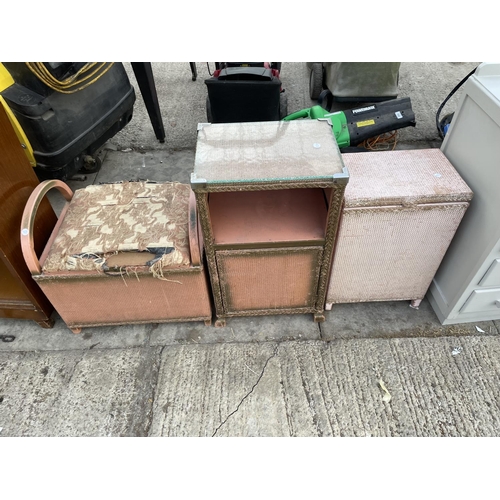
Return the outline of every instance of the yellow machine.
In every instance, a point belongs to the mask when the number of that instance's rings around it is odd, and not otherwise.
[[[0,62],[0,103],[4,108],[16,134],[23,148],[30,163],[34,168],[36,162],[31,145],[26,135],[20,125],[16,117],[7,104],[1,93],[6,89],[14,84],[14,80],[3,64]]]
[[[29,161],[40,179],[56,178],[63,180],[70,178],[78,171],[95,172],[100,168],[101,160],[97,153],[104,143],[118,132],[131,120],[135,101],[135,93],[122,63],[104,62],[100,63],[70,62],[42,63],[24,62],[2,62],[0,66],[0,103],[4,107]]]

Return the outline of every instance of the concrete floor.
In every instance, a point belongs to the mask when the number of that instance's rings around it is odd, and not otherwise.
[[[166,133],[166,140],[163,145],[156,140],[139,90],[133,121],[112,139],[119,149],[133,148],[149,150],[158,149],[172,151],[183,149],[194,150],[196,141],[196,127],[198,123],[206,121],[206,100],[207,92],[204,80],[210,77],[206,63],[197,63],[198,77],[196,81],[192,81],[189,63],[152,63],[153,70],[161,112]],[[418,125],[401,130],[398,135],[401,143],[430,143],[437,147],[441,142],[436,129],[435,116],[437,109],[454,87],[473,69],[480,63],[474,62],[403,62],[400,69],[398,97],[410,97]],[[301,62],[283,62],[280,77],[288,99],[288,109],[290,113],[318,104],[309,98],[309,74],[306,64]],[[442,116],[453,111],[461,94],[460,89],[448,102],[443,110]],[[125,67],[132,83],[138,89],[134,75],[130,65],[125,62]],[[345,104],[344,109],[357,107],[356,104]],[[214,63],[209,63],[211,73],[215,68]]]
[[[0,436],[500,436],[500,320],[442,327],[428,303],[424,300],[419,310],[412,309],[404,302],[335,305],[323,324],[315,324],[309,315],[232,318],[225,328],[204,327],[203,323],[150,324],[84,329],[81,335],[73,335],[55,313],[55,327],[47,331],[28,321],[0,320],[0,335],[10,334],[16,337],[13,343],[0,343]],[[102,170],[83,181],[68,181],[73,190],[91,183],[143,179],[188,182],[193,163],[196,123],[204,120],[206,66],[198,62],[199,79],[192,83],[188,63],[154,63],[154,70],[167,137],[166,144],[156,141],[139,94],[132,122],[107,145]],[[439,147],[433,116],[442,99],[477,63],[403,63],[400,78],[401,96],[410,95],[417,118],[417,128],[401,130],[399,147]],[[309,106],[305,63],[283,63],[283,82],[289,95],[289,112]],[[56,210],[59,202],[51,198]]]

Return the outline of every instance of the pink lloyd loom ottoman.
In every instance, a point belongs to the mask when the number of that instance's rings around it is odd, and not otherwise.
[[[57,180],[50,180],[42,183],[34,190],[24,210],[21,226],[21,244],[24,257],[32,276],[70,329],[78,334],[83,326],[92,326],[183,321],[204,321],[207,325],[211,324],[211,306],[207,278],[202,265],[202,241],[199,235],[195,198],[190,186],[178,183],[125,182],[116,184],[94,185],[72,192],[66,184]],[[40,258],[34,252],[33,230],[38,206],[45,195],[51,188],[57,188],[63,195],[67,202]]]
[[[411,306],[417,308],[424,297],[466,210],[472,197],[472,192],[444,155],[439,149],[425,149],[382,152],[350,153],[343,154],[343,159],[350,175],[350,181],[346,188],[344,202],[328,288],[325,309],[330,310],[333,304],[378,301],[411,300]]]

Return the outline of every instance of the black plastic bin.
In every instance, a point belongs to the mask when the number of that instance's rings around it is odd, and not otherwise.
[[[66,180],[83,167],[85,156],[93,156],[104,143],[122,129],[132,118],[135,96],[135,92],[121,63],[114,63],[109,70],[90,86],[72,94],[64,94],[51,89],[35,77],[25,63],[3,63],[16,82],[1,93],[22,127],[32,147],[36,163],[35,171],[40,179],[56,178]],[[72,64],[77,65],[82,63],[60,63],[63,69]]]

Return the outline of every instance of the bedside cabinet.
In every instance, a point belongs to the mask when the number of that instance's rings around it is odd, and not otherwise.
[[[474,197],[454,240],[437,273],[429,290],[428,299],[442,324],[496,320],[500,318],[500,63],[483,63],[466,82],[457,109],[441,147],[442,151],[474,192]]]
[[[33,280],[23,258],[20,239],[21,219],[25,204],[33,191],[38,186],[39,181],[23,150],[4,108],[0,102],[0,267],[0,318],[27,319],[35,321],[43,328],[50,328],[55,324],[51,316],[54,307]],[[51,233],[57,217],[47,199],[39,207],[40,216],[34,229],[36,240],[34,251],[40,254]]]
[[[216,326],[225,326],[226,317],[304,313],[313,313],[315,321],[324,321],[324,299],[343,195],[349,177],[330,127],[326,121],[306,120],[302,121],[216,124],[199,124],[194,170],[191,180],[199,211],[217,318]]]

